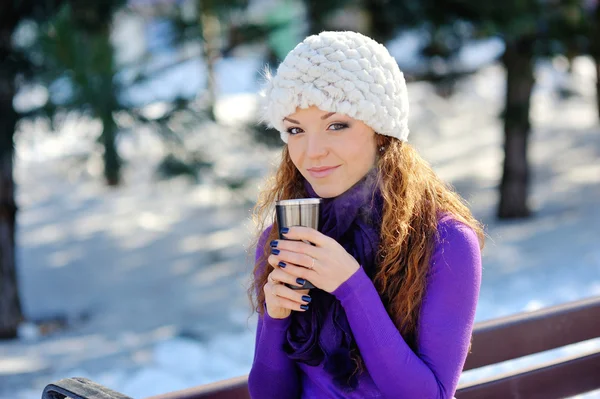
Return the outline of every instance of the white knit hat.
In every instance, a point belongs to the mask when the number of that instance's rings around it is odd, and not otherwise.
[[[296,112],[296,108],[307,108],[313,105],[323,111],[341,113],[363,122],[379,134],[395,137],[406,142],[409,133],[408,124],[409,107],[405,79],[396,62],[385,47],[372,39],[356,32],[347,31],[341,32],[326,31],[319,34],[310,36],[290,51],[278,68],[275,77],[267,72],[267,82],[261,94],[263,98],[263,110],[262,119],[280,132],[282,140],[287,143],[289,134],[284,127],[283,118]]]

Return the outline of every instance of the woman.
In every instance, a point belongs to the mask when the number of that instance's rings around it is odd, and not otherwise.
[[[483,230],[458,195],[442,182],[407,142],[408,99],[403,75],[385,47],[356,32],[326,32],[308,37],[287,55],[274,76],[268,76],[264,118],[279,131],[285,144],[280,165],[270,185],[262,192],[256,211],[262,233],[258,239],[252,291],[259,316],[254,362],[248,380],[252,398],[452,398],[468,352],[480,284]],[[264,220],[273,223],[273,204],[278,199],[323,197],[318,230],[292,226],[284,236],[293,241],[279,240],[277,226],[264,229]],[[294,291],[285,284],[301,287],[308,280],[318,288]]]

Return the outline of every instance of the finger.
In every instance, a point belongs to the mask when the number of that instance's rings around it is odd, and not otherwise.
[[[306,240],[314,244],[318,247],[324,247],[328,245],[333,239],[327,236],[312,228],[303,226],[293,226],[288,228],[288,232],[284,234],[282,233],[286,239],[293,240]]]
[[[274,248],[307,255],[313,258],[318,258],[323,254],[323,249],[318,247],[313,246],[305,243],[301,241],[281,240],[273,240],[270,245],[272,249]]]
[[[268,263],[275,269],[279,268],[278,263],[282,260],[278,258],[277,255],[271,254],[267,259]]]
[[[269,304],[275,304],[275,306],[279,306],[276,304],[278,296],[277,295],[277,290],[280,285],[281,287],[281,284],[275,283],[269,281],[263,286],[263,290],[265,294],[265,301]]]
[[[268,302],[274,306],[280,307],[293,310],[302,311],[307,310],[311,299],[310,296],[300,294],[281,284],[275,284],[270,288],[272,288],[270,300]]]
[[[275,281],[279,283],[286,283],[294,286],[301,287],[302,287],[302,284],[298,284],[297,281],[297,277],[285,272],[282,268],[278,268],[271,272],[270,274],[270,278]]]
[[[269,286],[265,285],[264,287],[265,295],[273,296],[277,296],[274,293],[275,288],[274,287],[279,285],[286,286],[278,283],[267,283],[270,284]],[[302,296],[306,296],[304,295],[310,296],[310,289],[294,289],[288,288],[295,292],[301,295]],[[304,284],[299,284],[296,282],[294,282],[294,286],[301,288]]]
[[[277,285],[274,291],[275,295],[280,298],[284,298],[297,303],[302,304],[309,304],[312,299],[304,290],[300,291],[289,288],[284,285]]]
[[[276,303],[273,305],[283,308],[289,309],[291,310],[305,312],[303,311],[309,310],[308,309],[310,305],[308,304],[295,302],[286,298],[278,297],[276,299]]]
[[[299,278],[310,281],[316,285],[316,283],[319,279],[319,275],[315,271],[302,266],[298,266],[294,264],[286,262],[282,263],[286,266],[279,266],[287,273],[294,277],[296,280],[296,284],[301,284],[297,279]]]
[[[279,260],[285,263],[291,263],[295,265],[304,267],[310,269],[314,268],[317,262],[312,259],[316,259],[308,255],[284,250],[273,250],[278,251],[275,255]],[[278,261],[278,267],[281,267],[281,265]]]
[[[265,297],[272,297],[275,295],[274,292],[274,288],[276,284],[272,282],[269,280],[263,287],[263,292],[264,290]]]

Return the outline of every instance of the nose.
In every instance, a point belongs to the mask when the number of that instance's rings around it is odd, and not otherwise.
[[[315,159],[325,156],[327,153],[327,143],[325,139],[322,134],[307,134],[307,140],[306,155],[308,158]]]

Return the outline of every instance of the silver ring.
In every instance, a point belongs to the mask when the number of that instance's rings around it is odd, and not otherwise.
[[[314,268],[316,259],[314,258],[312,258],[312,264],[310,268],[312,271]]]

